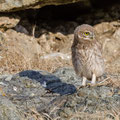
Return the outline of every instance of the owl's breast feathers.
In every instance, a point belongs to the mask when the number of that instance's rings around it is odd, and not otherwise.
[[[101,45],[96,41],[91,41],[93,42],[85,43],[73,43],[71,50],[72,48],[72,60],[74,68],[77,74],[82,77],[83,76],[88,77],[86,78],[91,79],[92,77],[93,72],[95,74],[96,74],[97,77],[101,76],[104,72],[104,61],[102,57],[101,48],[100,49]]]

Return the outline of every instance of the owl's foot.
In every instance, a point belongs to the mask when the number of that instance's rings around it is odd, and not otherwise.
[[[92,75],[92,79],[91,83],[88,83],[87,86],[96,86],[96,75],[94,74]]]
[[[91,83],[88,83],[87,86],[96,86],[96,75],[94,74],[92,75],[92,79]]]
[[[91,83],[87,83],[87,78],[85,77],[83,77],[82,86],[80,87],[89,86],[98,86],[102,84],[110,78],[105,78],[105,79],[98,83],[96,83],[96,75],[94,74],[92,75],[92,79]]]
[[[94,74],[93,73],[92,78],[91,84],[94,86],[96,83],[96,75]]]
[[[92,82],[87,84],[87,86],[100,86],[105,85],[105,82],[111,78],[109,77],[106,78],[100,82],[98,82],[94,84]]]
[[[87,78],[85,77],[83,77],[82,86],[86,86]]]
[[[92,82],[91,83],[87,83],[87,78],[83,76],[82,87],[87,86],[94,86],[96,83],[96,75],[94,73],[92,77]]]

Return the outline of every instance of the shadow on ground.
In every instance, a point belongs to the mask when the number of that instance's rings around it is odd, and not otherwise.
[[[60,79],[54,75],[53,75],[49,73],[47,73],[43,71],[25,70],[27,71],[23,71],[19,73],[19,76],[22,77],[27,77],[33,80],[37,80],[35,81],[40,82],[41,85],[45,88],[51,92],[60,94],[61,95],[72,94],[76,92],[76,87],[74,85],[65,83],[60,80],[62,79]]]

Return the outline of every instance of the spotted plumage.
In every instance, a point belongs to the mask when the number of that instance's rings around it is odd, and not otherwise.
[[[84,78],[82,84],[85,85],[86,85],[86,79],[87,79],[91,80],[92,78],[92,83],[95,84],[96,80],[96,78],[102,76],[104,72],[104,61],[102,56],[101,47],[100,43],[97,41],[96,32],[92,26],[85,24],[82,25],[77,27],[74,32],[74,39],[73,44],[71,49],[72,51],[72,61],[75,71],[77,75]]]

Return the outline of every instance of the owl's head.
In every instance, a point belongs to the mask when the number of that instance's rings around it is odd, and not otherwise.
[[[82,42],[87,41],[91,41],[95,40],[95,38],[96,34],[95,36],[96,33],[93,27],[89,25],[85,24],[82,25],[77,27],[74,32],[74,38],[79,41]]]

